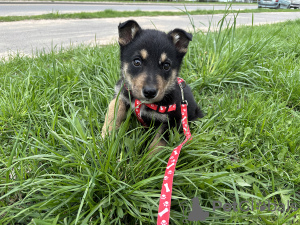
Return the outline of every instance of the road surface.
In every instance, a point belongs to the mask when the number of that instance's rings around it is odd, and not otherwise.
[[[31,21],[9,22],[4,22],[0,23],[0,57],[6,57],[10,54],[20,53],[30,55],[36,51],[44,50],[48,53],[54,45],[58,48],[70,46],[71,42],[73,45],[82,44],[91,44],[95,43],[103,45],[117,41],[117,27],[120,22],[123,22],[131,18],[110,18],[108,19],[89,19],[51,20]],[[188,16],[159,16],[157,17],[145,17],[133,18],[144,28],[155,28],[165,31],[169,31],[177,27],[188,30],[193,30]],[[254,14],[254,25],[280,22],[288,20],[300,19],[300,12],[283,12],[279,13],[276,12],[272,13],[260,13]],[[198,15],[192,17],[197,28],[206,31],[211,21],[212,27],[216,25],[223,15]],[[243,13],[238,16],[237,21],[237,25],[251,25],[252,21],[252,13]],[[226,19],[233,21],[231,14]]]
[[[180,9],[184,10],[184,4],[174,4],[170,5],[162,4],[105,4],[98,3],[84,4],[77,3],[67,4],[59,4],[55,3],[51,4],[34,4],[30,3],[24,4],[7,4],[2,2],[0,5],[0,16],[15,16],[36,15],[45,14],[53,12],[65,13],[88,12],[103,11],[107,9],[111,9],[117,11],[132,11],[136,10],[149,11],[180,11]],[[187,5],[186,7],[188,11],[200,9],[203,10],[211,10],[213,9],[218,10],[222,10],[229,6],[227,5],[214,4],[204,5],[199,5]],[[251,9],[257,8],[257,4],[250,4],[246,5],[240,4],[242,5],[233,5],[232,9],[236,10]]]

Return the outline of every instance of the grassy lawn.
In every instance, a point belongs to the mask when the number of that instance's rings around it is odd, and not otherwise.
[[[183,139],[183,135],[173,130],[167,147],[149,159],[147,149],[155,133],[154,129],[145,130],[130,112],[120,129],[104,140],[100,136],[105,113],[113,94],[113,87],[119,76],[119,52],[117,44],[103,47],[82,46],[64,50],[53,50],[50,54],[42,53],[33,57],[14,56],[0,62],[0,224],[156,224],[159,196],[167,160],[171,152]],[[242,27],[228,26],[220,22],[218,32],[195,33],[182,67],[181,76],[191,85],[194,95],[206,114],[204,118],[191,124],[193,139],[189,144],[184,146],[178,162],[175,175],[171,211],[171,224],[183,224],[191,210],[191,199],[198,196],[202,208],[211,214],[202,224],[290,224],[299,222],[300,200],[300,49],[300,20],[271,25]],[[244,201],[240,209],[226,211],[222,208],[213,210],[213,201],[238,205]]]
[[[165,11],[167,12],[159,11],[151,11],[153,12],[139,10],[133,11],[124,11],[104,10],[106,11],[92,12],[68,13],[63,13],[55,12],[47,14],[40,15],[26,16],[0,16],[0,22],[7,22],[27,20],[31,20],[54,19],[79,19],[102,18],[106,18],[127,17],[131,17],[134,15],[135,17],[148,16],[173,16],[186,15],[186,12],[182,11],[174,12]],[[294,9],[266,9],[256,9],[234,10],[199,10],[189,11],[189,15],[201,15],[214,14],[235,13],[249,13],[272,12],[294,12]]]

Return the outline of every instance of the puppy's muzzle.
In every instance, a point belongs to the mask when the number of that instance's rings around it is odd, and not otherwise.
[[[142,91],[145,98],[150,99],[152,99],[156,97],[158,92],[158,90],[154,87],[149,86],[145,86]]]

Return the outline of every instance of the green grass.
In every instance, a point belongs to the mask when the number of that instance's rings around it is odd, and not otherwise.
[[[149,159],[147,150],[155,130],[145,130],[130,112],[122,127],[104,140],[100,136],[107,106],[113,95],[113,87],[119,76],[119,51],[117,45],[103,46],[84,46],[63,50],[53,50],[50,54],[40,53],[34,57],[14,56],[0,62],[0,224],[155,224],[161,185],[167,160],[173,148],[183,140],[183,135],[172,129],[168,146]],[[210,215],[205,222],[191,222],[186,224],[292,224],[293,215],[295,224],[299,223],[299,213],[259,210],[246,212],[238,211],[211,210],[213,201],[228,203],[254,200],[255,208],[261,200],[275,204],[293,202],[300,209],[300,167],[299,163],[300,143],[300,47],[300,20],[271,25],[236,27],[219,22],[219,32],[195,33],[182,67],[181,75],[191,86],[196,99],[206,114],[204,118],[191,124],[193,140],[183,147],[175,172],[170,224],[182,224],[191,210],[191,199],[196,196],[204,210],[209,211]]]
[[[139,10],[133,11],[116,11],[107,9],[109,10],[95,12],[91,12],[69,13],[64,13],[54,12],[47,14],[27,16],[0,16],[0,22],[9,22],[27,20],[60,19],[79,19],[102,18],[108,18],[127,17],[131,17],[134,15],[135,17],[150,16],[172,16],[185,15],[187,14],[183,11],[172,12],[168,11],[162,12],[164,11],[143,11]],[[255,9],[235,10],[196,10],[188,12],[192,15],[198,15],[219,14],[223,14],[228,12],[233,13],[251,13],[274,12],[294,12],[294,9],[263,9],[259,9]]]

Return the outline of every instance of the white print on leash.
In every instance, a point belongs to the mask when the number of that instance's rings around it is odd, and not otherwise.
[[[166,192],[170,192],[170,190],[167,183],[165,184],[164,184],[166,191]]]
[[[161,225],[167,225],[166,219],[165,221],[164,219],[161,223]]]
[[[173,163],[166,168],[169,169],[174,165],[176,164]]]
[[[159,213],[158,213],[161,218],[165,213],[169,212],[168,211],[168,208],[165,208],[164,210]]]
[[[164,193],[161,197],[161,199],[164,199],[162,200],[166,199],[166,195]]]
[[[169,203],[170,202],[166,201],[162,204],[166,207],[170,206],[169,205]]]

